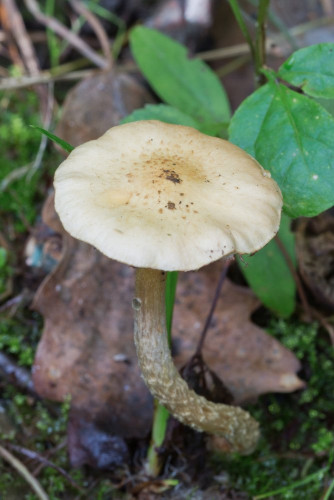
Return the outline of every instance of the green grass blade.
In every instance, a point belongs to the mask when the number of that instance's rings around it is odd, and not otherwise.
[[[171,347],[171,333],[173,313],[176,289],[178,277],[178,271],[167,272],[166,289],[166,322],[168,337],[169,346]]]
[[[304,478],[289,485],[272,491],[255,496],[253,500],[259,500],[281,494],[292,490],[301,486],[303,486],[313,481],[320,480],[323,478],[324,474],[328,471],[328,466],[327,468],[322,469]]]
[[[51,140],[56,143],[64,149],[65,151],[70,152],[74,149],[74,147],[62,139],[39,126],[30,125],[30,127],[31,127],[39,131],[43,134],[45,135]]]

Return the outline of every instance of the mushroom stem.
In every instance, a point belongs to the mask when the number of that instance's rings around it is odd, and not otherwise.
[[[135,323],[134,336],[139,363],[145,382],[153,395],[177,419],[183,423],[199,431],[215,434],[226,439],[231,450],[241,453],[250,453],[255,447],[259,437],[259,426],[249,413],[238,407],[214,403],[195,393],[180,376],[172,360],[167,339],[165,307],[165,291],[166,273],[158,270],[140,268],[136,272],[136,295],[133,301],[133,306],[135,313]]]

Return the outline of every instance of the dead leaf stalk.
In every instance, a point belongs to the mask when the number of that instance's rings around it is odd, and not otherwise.
[[[24,479],[31,487],[34,491],[40,500],[49,500],[49,498],[45,491],[37,480],[32,475],[24,464],[18,460],[15,456],[2,446],[0,444],[0,456],[14,468]]]

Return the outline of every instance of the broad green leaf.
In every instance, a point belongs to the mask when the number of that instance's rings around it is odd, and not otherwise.
[[[283,63],[278,72],[278,76],[289,83],[301,88],[307,94],[314,97],[334,98],[334,43],[322,43],[304,48],[295,52]]]
[[[278,314],[284,317],[290,316],[293,312],[295,308],[295,296],[296,288],[295,283],[285,259],[279,248],[275,239],[273,239],[262,249],[252,256],[242,256],[242,259],[239,258],[239,266],[247,281],[255,293],[264,305]],[[280,229],[278,235],[294,263],[296,262],[294,246],[294,236],[290,229],[290,221],[289,217],[283,214]]]
[[[51,140],[56,143],[64,149],[65,151],[70,152],[74,149],[74,147],[62,139],[46,130],[38,126],[31,125],[29,126],[37,130],[48,137]]]
[[[228,122],[230,117],[230,108],[226,94],[217,76],[205,63],[198,59],[189,57],[186,48],[177,42],[157,31],[141,26],[133,29],[130,34],[130,43],[133,54],[141,70],[159,97],[167,103],[201,122]]]
[[[133,122],[143,120],[159,120],[168,123],[189,126],[209,135],[223,137],[227,137],[227,123],[201,123],[178,109],[168,105],[162,104],[148,104],[141,108],[136,110],[122,120],[121,123]]]
[[[279,84],[268,83],[245,100],[237,110],[230,124],[230,140],[255,157],[264,168],[270,171],[282,190],[285,210],[291,217],[306,216],[314,216],[331,207],[334,203],[334,119],[323,107],[313,100],[289,89]]]
[[[138,121],[143,120],[159,120],[168,123],[189,126],[195,128],[199,128],[199,123],[194,119],[188,115],[177,109],[167,105],[163,104],[154,105],[150,104],[146,104],[144,108],[141,108],[134,111],[129,115],[123,119],[122,119],[121,123],[125,123]]]

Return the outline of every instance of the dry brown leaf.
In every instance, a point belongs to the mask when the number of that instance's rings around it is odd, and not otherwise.
[[[232,394],[238,404],[254,399],[261,394],[271,392],[290,392],[301,388],[305,385],[296,375],[301,366],[294,354],[259,327],[250,321],[250,316],[259,306],[259,302],[250,289],[236,285],[226,279],[204,347],[203,357],[207,364],[223,381]],[[177,353],[175,359],[177,366],[182,367],[193,353],[211,303],[221,267],[221,262],[207,267],[196,273],[181,273],[180,277],[174,315],[174,334],[176,338]]]
[[[34,306],[44,317],[44,332],[37,351],[33,373],[36,390],[42,397],[59,401],[69,394],[72,398],[71,442],[75,443],[72,450],[72,463],[94,462],[88,443],[82,443],[87,434],[85,425],[95,421],[97,431],[125,438],[138,438],[146,436],[150,429],[152,414],[152,399],[140,376],[133,341],[133,324],[131,304],[134,282],[134,270],[107,258],[88,245],[73,239],[63,231],[50,198],[45,205],[43,217],[47,224],[63,236],[63,249],[59,264],[41,285],[35,297]],[[239,404],[266,392],[288,392],[303,387],[303,382],[295,375],[301,365],[292,353],[250,321],[250,315],[259,305],[251,290],[236,285],[226,280],[204,348],[203,356],[207,364],[220,377]],[[174,337],[175,362],[179,368],[186,363],[195,350],[200,332],[209,309],[219,272],[222,264],[218,262],[197,272],[181,273],[174,316]],[[116,442],[122,456],[127,456],[122,442]]]
[[[64,102],[61,119],[56,128],[55,134],[64,139],[72,145],[76,146],[90,140],[98,138],[107,130],[113,126],[118,125],[120,120],[129,114],[134,110],[154,101],[150,93],[133,76],[113,70],[109,72],[105,72],[82,80],[69,91]]]

